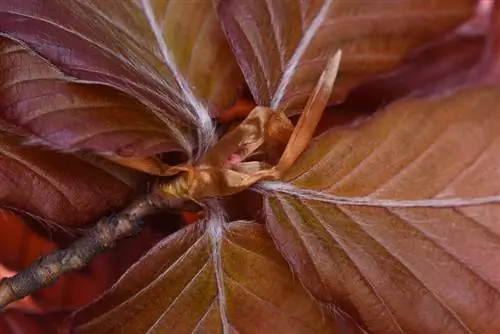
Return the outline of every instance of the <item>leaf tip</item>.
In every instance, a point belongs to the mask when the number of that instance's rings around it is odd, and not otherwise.
[[[323,83],[325,88],[331,92],[339,71],[340,63],[342,56],[342,51],[343,50],[339,49],[332,58],[329,59],[319,81],[321,83]]]

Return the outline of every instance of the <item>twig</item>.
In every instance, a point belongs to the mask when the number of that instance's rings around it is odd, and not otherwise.
[[[182,200],[168,200],[157,193],[155,188],[150,194],[136,200],[126,208],[117,214],[101,220],[68,248],[56,251],[40,259],[13,277],[5,278],[0,281],[0,311],[6,306],[14,301],[21,299],[42,288],[51,285],[60,277],[68,272],[84,268],[97,255],[113,248],[117,240],[137,234],[141,229],[145,218],[166,209],[179,208],[186,202]]]

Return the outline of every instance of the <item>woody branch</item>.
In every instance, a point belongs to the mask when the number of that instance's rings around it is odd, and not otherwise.
[[[54,283],[60,277],[68,272],[84,268],[97,255],[113,248],[117,240],[135,235],[141,230],[145,218],[166,209],[173,209],[181,207],[186,201],[178,199],[169,200],[162,196],[155,190],[149,194],[137,199],[127,207],[119,213],[101,220],[68,248],[56,251],[40,259],[12,277],[1,279],[0,284],[0,310],[14,301],[21,299],[38,290]]]
[[[247,157],[261,145],[261,141],[243,141],[239,140],[245,135],[257,137],[262,136],[260,122],[264,122],[263,127],[270,127],[273,119],[276,132],[283,134],[288,131],[276,131],[277,128],[285,129],[292,126],[287,117],[259,117],[259,113],[276,114],[267,108],[255,108],[239,126],[231,131],[217,142],[200,162],[203,167],[198,169],[185,165],[172,167],[172,171],[181,174],[170,182],[158,184],[149,195],[137,200],[115,216],[104,219],[67,249],[54,252],[34,263],[28,268],[14,276],[0,281],[0,310],[8,304],[51,284],[65,273],[85,267],[95,256],[113,247],[117,240],[136,234],[140,231],[145,217],[165,209],[176,209],[196,204],[188,199],[227,196],[243,190],[264,179],[277,177],[289,167],[308,146],[327,103],[338,71],[341,54],[340,50],[329,61],[291,134],[287,134],[287,144],[280,159],[274,168],[255,170],[255,164],[240,163],[238,170],[231,170],[230,174],[220,157],[226,157],[236,151],[246,152]]]

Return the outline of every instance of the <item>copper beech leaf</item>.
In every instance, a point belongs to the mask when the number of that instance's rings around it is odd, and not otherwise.
[[[428,99],[409,99],[394,103],[363,124],[355,127],[332,130],[317,138],[294,165],[284,179],[292,185],[268,183],[262,187],[276,192],[266,198],[265,208],[268,229],[282,253],[311,294],[321,300],[335,303],[352,315],[372,333],[498,333],[500,329],[500,282],[499,278],[500,258],[500,203],[477,198],[500,195],[500,160],[500,88],[493,86],[480,86]],[[312,193],[301,192],[296,189],[309,189]]]
[[[23,41],[68,74],[82,80],[107,84],[118,88],[141,100],[153,109],[182,138],[187,138],[188,133],[177,130],[180,125],[198,126],[202,123],[209,121],[207,110],[215,115],[233,102],[243,82],[242,76],[221,29],[210,1],[140,0],[106,1],[94,0],[82,1],[76,0],[60,1],[29,0],[20,2],[2,1],[0,5],[0,31]]]
[[[33,334],[50,334],[57,333],[60,327],[60,324],[68,312],[66,311],[53,312],[46,314],[37,314],[27,311],[19,309],[8,309],[0,312],[0,333],[5,334],[22,334],[26,333]]]
[[[78,311],[74,317],[74,333],[178,333],[337,333],[338,325],[352,326],[337,309],[325,307],[314,301],[293,276],[288,265],[279,254],[262,224],[247,222],[233,222],[223,227],[219,218],[213,218],[204,223],[191,225],[164,240],[125,274],[115,286],[89,306]],[[339,324],[335,323],[332,314],[337,314]]]
[[[391,101],[411,96],[416,97],[439,95],[442,91],[459,86],[474,84],[478,77],[485,73],[481,69],[486,39],[482,34],[471,34],[458,31],[437,40],[413,53],[398,66],[387,72],[363,83],[350,91],[343,105],[354,109],[375,110],[382,105],[386,105]]]
[[[5,120],[24,129],[33,135],[30,141],[44,144],[51,147],[66,150],[83,149],[128,156],[141,156],[172,151],[180,148],[178,143],[168,135],[166,126],[140,103],[115,89],[104,86],[76,84],[68,82],[62,73],[49,63],[33,54],[25,47],[6,38],[0,38],[0,117]]]
[[[394,1],[312,0],[308,1],[270,0],[217,0],[217,10],[226,33],[253,95],[259,105],[289,109],[289,113],[297,111],[304,106],[328,59],[340,48],[343,52],[342,64],[336,84],[335,92],[331,97],[331,102],[341,100],[349,90],[367,78],[392,68],[400,62],[408,52],[437,36],[451,30],[473,14],[476,0],[406,0]]]
[[[140,178],[136,173],[93,156],[89,155],[59,153],[49,149],[24,144],[25,139],[19,131],[0,122],[0,202],[2,206],[16,209],[41,218],[49,223],[62,224],[66,226],[73,226],[85,224],[98,219],[103,215],[117,209],[126,204],[137,188]]]

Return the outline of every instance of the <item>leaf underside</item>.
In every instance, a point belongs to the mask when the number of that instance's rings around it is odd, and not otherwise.
[[[267,226],[278,247],[304,285],[316,298],[334,303],[350,313],[373,333],[496,333],[500,331],[500,283],[498,272],[500,265],[500,245],[499,204],[435,207],[430,204],[416,208],[338,205],[310,198],[277,193],[266,199]],[[500,139],[499,88],[484,85],[429,100],[413,99],[392,104],[361,126],[330,131],[317,138],[284,178],[298,188],[311,189],[338,196],[389,199],[394,204],[401,200],[422,200],[449,198],[475,198],[500,194],[499,176]]]

